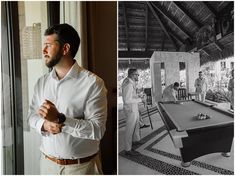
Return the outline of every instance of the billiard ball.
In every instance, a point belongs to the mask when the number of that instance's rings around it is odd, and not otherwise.
[[[203,120],[208,118],[208,116],[202,113],[199,113],[197,116],[198,121],[199,120]]]
[[[201,119],[206,119],[206,116],[203,114],[201,117]]]
[[[201,117],[202,115],[202,113],[199,113],[198,116]]]

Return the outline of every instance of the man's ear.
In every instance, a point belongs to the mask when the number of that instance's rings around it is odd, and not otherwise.
[[[68,43],[64,44],[63,49],[63,55],[67,55],[70,51],[70,45],[71,44]]]

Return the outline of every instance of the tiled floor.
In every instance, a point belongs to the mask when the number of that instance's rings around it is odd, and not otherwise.
[[[146,143],[138,147],[136,150],[140,152],[141,156],[134,158],[123,157],[123,152],[119,156],[119,174],[132,175],[151,175],[174,174],[204,174],[208,175],[225,174],[233,174],[234,158],[234,153],[232,149],[232,156],[228,158],[224,158],[218,153],[206,155],[199,158],[195,160],[189,168],[184,168],[180,166],[179,150],[174,147],[172,142],[169,136],[164,129],[159,131],[155,133],[156,130],[164,125],[158,113],[156,113],[150,117],[152,118],[153,124],[154,129],[146,128],[141,130],[141,137]],[[119,152],[124,151],[124,142],[125,124],[123,127],[119,128]],[[148,118],[144,118],[144,123],[149,124]],[[221,106],[226,108],[230,105],[222,104]],[[125,117],[118,117],[122,119]],[[123,115],[120,112],[119,115]]]

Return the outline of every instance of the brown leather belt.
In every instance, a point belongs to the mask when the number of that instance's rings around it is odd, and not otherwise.
[[[84,158],[74,159],[59,159],[52,157],[48,156],[44,154],[46,158],[47,158],[52,161],[58,164],[63,165],[77,164],[81,164],[87,162],[88,162],[97,155],[97,154],[97,153],[90,156]]]

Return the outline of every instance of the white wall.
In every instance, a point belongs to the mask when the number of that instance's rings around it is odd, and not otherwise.
[[[186,84],[187,89],[189,92],[193,92],[195,90],[194,86],[194,82],[197,77],[200,70],[200,58],[199,53],[176,52],[162,52],[158,51],[154,52],[150,59],[151,78],[153,83],[152,87],[153,91],[153,98],[156,102],[161,100],[161,96],[162,92],[161,87],[161,76],[157,75],[161,72],[156,71],[154,66],[156,63],[160,64],[158,63],[164,62],[165,68],[165,74],[166,86],[167,86],[175,82],[179,82],[180,81],[179,70],[179,62],[185,62],[186,64],[186,79],[187,77]],[[158,68],[160,67],[155,67]]]
[[[26,2],[25,5],[25,14],[26,26],[33,26],[33,23],[41,23],[42,19],[41,21],[41,10],[40,12],[41,3],[40,1],[37,1],[33,2]]]

